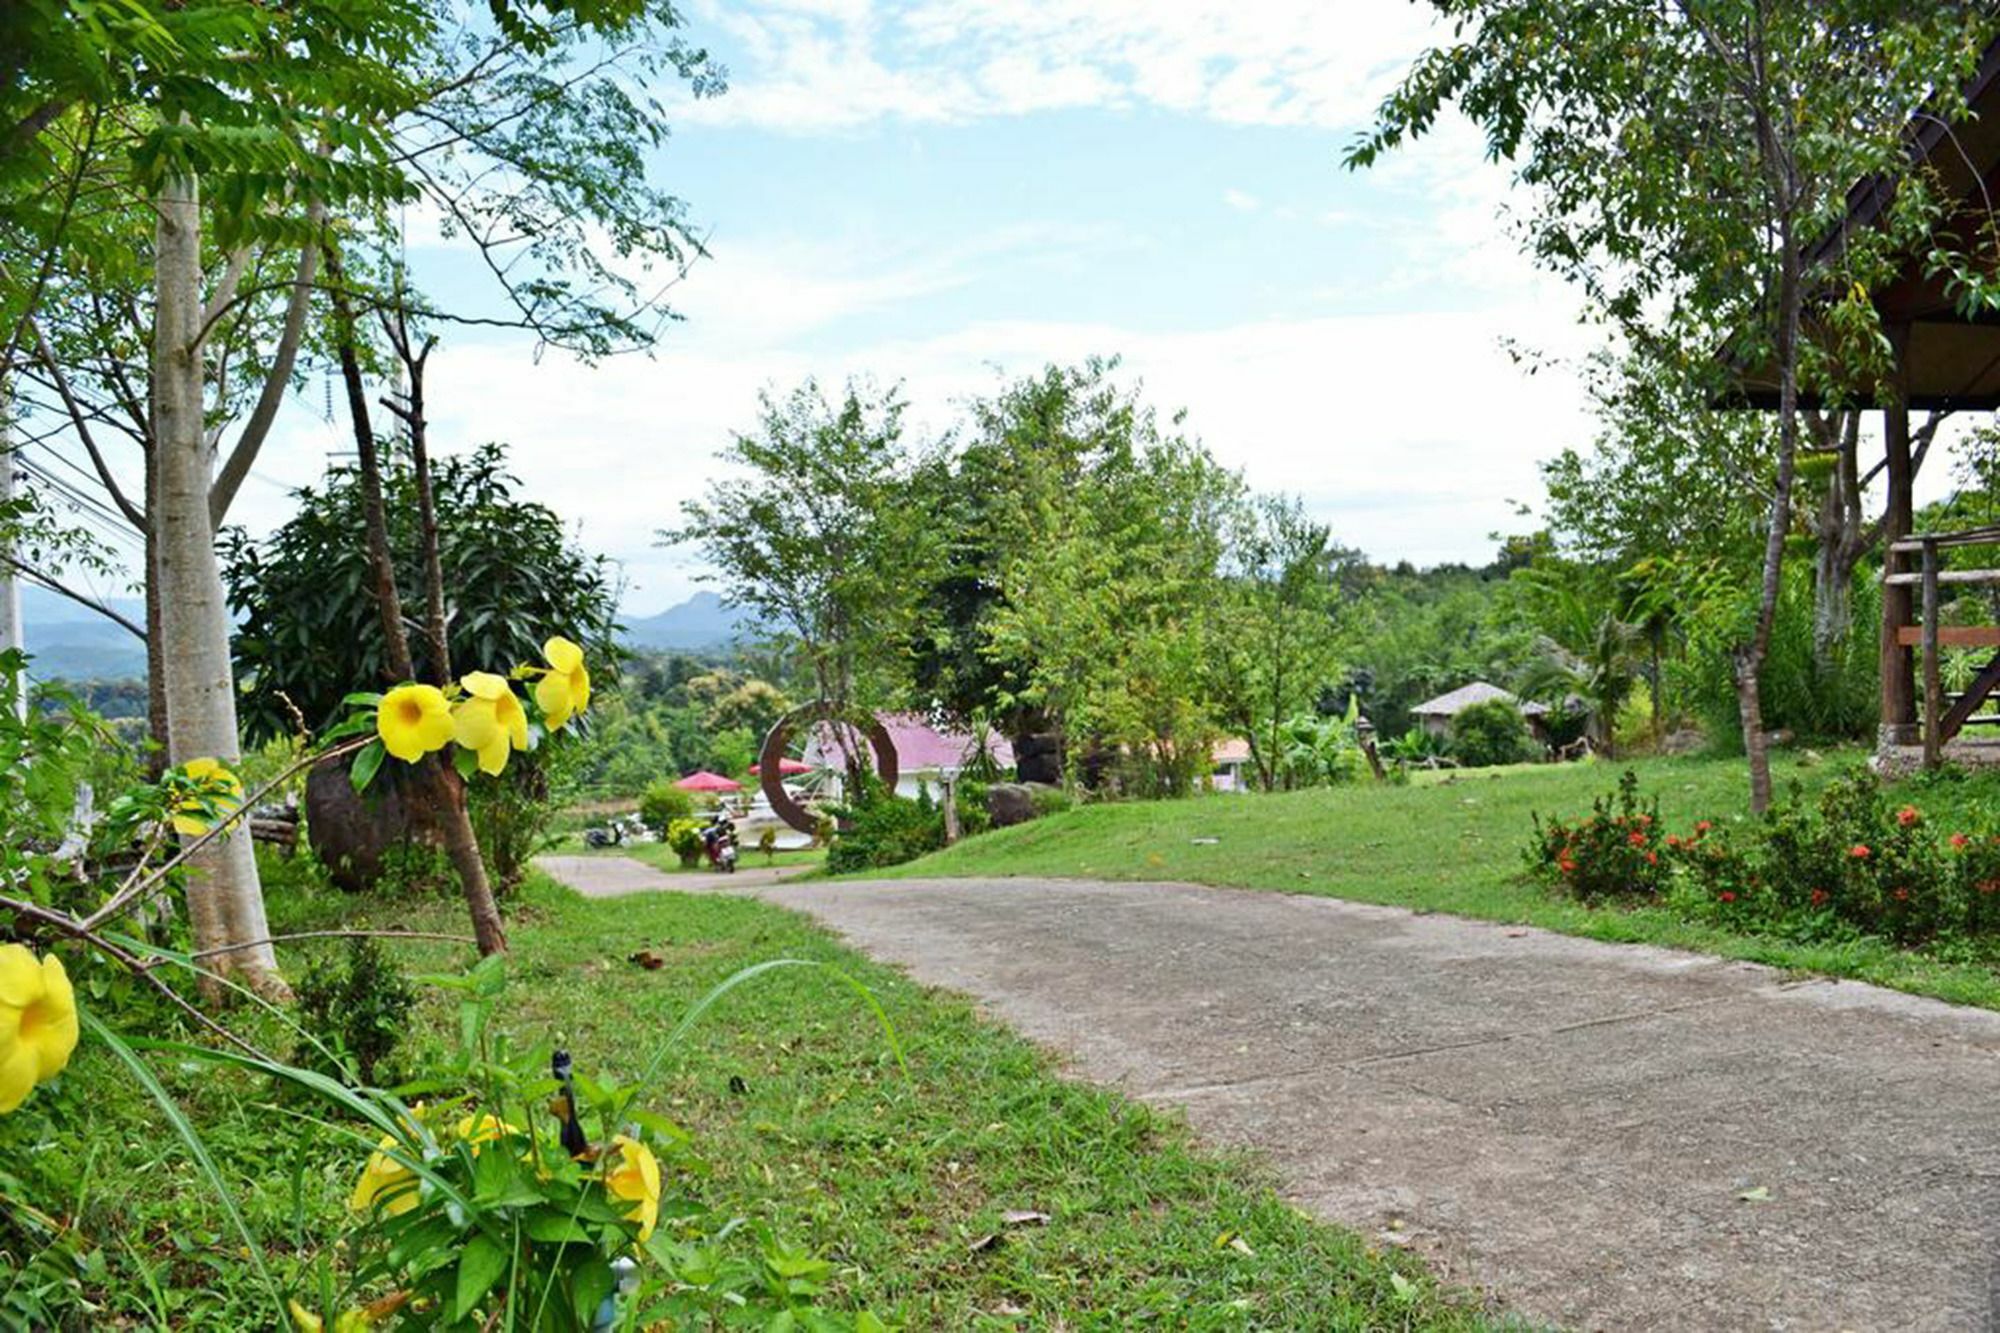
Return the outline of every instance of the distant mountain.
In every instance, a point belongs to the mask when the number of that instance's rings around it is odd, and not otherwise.
[[[690,651],[722,647],[753,628],[751,621],[742,613],[725,607],[718,593],[703,591],[655,615],[632,620],[626,626],[624,641],[633,648]]]
[[[25,646],[33,658],[29,671],[34,678],[78,681],[144,678],[146,667],[145,646],[125,628],[83,606],[37,586],[24,585],[21,596]],[[109,598],[109,606],[141,625],[145,619],[144,601],[133,598]]]

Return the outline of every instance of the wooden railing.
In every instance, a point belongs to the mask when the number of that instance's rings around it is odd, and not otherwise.
[[[2000,649],[2000,625],[1940,626],[1941,589],[1948,586],[2000,586],[2000,569],[1943,569],[1939,552],[1954,547],[2000,544],[2000,527],[1986,527],[1950,533],[1917,534],[1890,544],[1883,579],[1885,586],[1919,588],[1918,624],[1896,626],[1897,643],[1920,650],[1923,763],[1934,768],[1941,760],[1943,747],[1964,727],[2000,685],[2000,652],[1978,672],[1966,690],[1947,700],[1941,677],[1943,647],[1983,647]],[[1912,555],[1918,557],[1918,569],[1909,570],[1900,567]]]

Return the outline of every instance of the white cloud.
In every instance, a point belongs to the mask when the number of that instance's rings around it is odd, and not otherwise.
[[[950,262],[918,260],[859,272],[797,247],[728,256],[690,283],[689,324],[669,332],[656,359],[619,358],[591,369],[507,343],[448,340],[434,357],[429,391],[436,447],[447,452],[506,439],[527,491],[576,523],[584,544],[620,558],[634,582],[630,605],[643,613],[679,599],[694,587],[699,564],[693,552],[657,550],[652,539],[718,472],[712,457],[735,430],[753,425],[760,387],[788,388],[811,373],[832,384],[851,374],[905,382],[913,431],[936,434],[958,420],[958,405],[1016,375],[1097,353],[1118,353],[1161,413],[1187,407],[1187,427],[1259,489],[1296,491],[1348,542],[1386,559],[1486,559],[1488,532],[1513,525],[1509,502],[1539,495],[1536,460],[1588,435],[1580,389],[1566,375],[1525,376],[1499,344],[1504,335],[1562,353],[1579,339],[1560,294],[1482,310],[1244,321],[1198,331],[1158,331],[1112,321],[976,320],[934,336],[853,340],[835,354],[806,351],[798,334],[844,316],[913,303],[952,274]],[[263,470],[291,480],[310,477],[327,451],[347,449],[344,420],[328,425],[300,412],[266,458]],[[241,516],[256,530],[282,518],[288,506],[273,489],[251,488]],[[807,314],[781,309],[785,292],[806,293]],[[1009,243],[989,237],[967,251]]]
[[[1258,209],[1261,203],[1255,195],[1232,187],[1225,190],[1222,196],[1223,202],[1232,209],[1243,212],[1250,212]]]
[[[1084,6],[1040,0],[837,0],[760,0],[726,5],[712,0],[698,12],[698,24],[719,31],[740,49],[727,96],[686,107],[683,120],[747,124],[794,132],[841,130],[880,120],[955,121],[1081,106],[1124,107],[1143,104],[1240,124],[1349,126],[1370,111],[1403,65],[1433,31],[1429,14],[1416,5],[1305,0],[1096,0]]]

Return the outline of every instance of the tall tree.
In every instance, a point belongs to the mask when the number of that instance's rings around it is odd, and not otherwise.
[[[1446,106],[1456,106],[1484,129],[1492,155],[1512,162],[1533,203],[1525,241],[1537,259],[1575,282],[1639,352],[1715,369],[1725,342],[1737,363],[1767,367],[1778,390],[1775,450],[1753,602],[1741,620],[1731,657],[1749,761],[1751,808],[1766,808],[1771,786],[1759,695],[1792,511],[1803,392],[1829,397],[1884,376],[1883,339],[1865,290],[1926,237],[1941,204],[1918,173],[1897,190],[1879,226],[1833,247],[1809,248],[1840,220],[1850,185],[1906,166],[1904,130],[1919,107],[1946,113],[1994,24],[1978,6],[1908,6],[1885,0],[1845,0],[1809,6],[1766,0],[1434,0],[1455,36],[1419,61],[1347,159],[1357,167],[1430,128]]]
[[[1224,685],[1230,722],[1247,736],[1259,786],[1268,791],[1276,787],[1282,768],[1286,721],[1310,709],[1331,674],[1335,659],[1334,613],[1335,595],[1329,572],[1335,553],[1328,527],[1311,521],[1295,497],[1269,496],[1256,498],[1246,508],[1233,546],[1231,575],[1234,604]]]
[[[921,591],[929,586],[942,538],[937,524],[908,502],[908,481],[916,463],[903,439],[901,391],[851,382],[836,400],[811,379],[785,396],[760,395],[760,420],[754,432],[738,434],[719,456],[729,471],[711,485],[705,499],[685,502],[681,527],[659,533],[662,543],[698,545],[718,575],[727,604],[747,610],[755,623],[793,649],[808,672],[817,698],[842,715],[894,701],[903,689]]]

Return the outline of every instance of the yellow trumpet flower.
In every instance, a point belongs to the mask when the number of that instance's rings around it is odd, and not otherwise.
[[[616,1155],[606,1174],[605,1188],[612,1197],[632,1202],[635,1207],[624,1216],[640,1224],[638,1239],[642,1242],[649,1238],[657,1224],[661,1195],[661,1171],[656,1157],[647,1146],[621,1133],[613,1138]]]
[[[560,635],[546,640],[543,650],[549,665],[535,689],[536,700],[550,729],[560,729],[572,716],[586,711],[590,696],[590,676],[584,664],[582,648]]]
[[[511,751],[527,749],[528,737],[526,712],[504,678],[488,672],[470,672],[459,681],[469,696],[453,708],[454,740],[460,746],[477,754],[480,770],[494,776],[502,772]]]
[[[14,1111],[38,1084],[50,1080],[66,1066],[78,1041],[79,1027],[73,989],[60,960],[53,955],[38,959],[24,944],[0,944],[0,1115]]]
[[[200,792],[208,798],[206,802],[192,795],[178,802],[172,816],[173,827],[177,833],[190,837],[199,837],[209,831],[214,820],[211,810],[225,816],[243,803],[244,791],[240,778],[216,758],[198,758],[181,765],[181,772],[198,786]]]
[[[455,729],[449,704],[440,690],[431,685],[409,684],[396,687],[385,694],[378,709],[377,732],[388,754],[413,764],[425,754],[441,749],[452,740]]]

